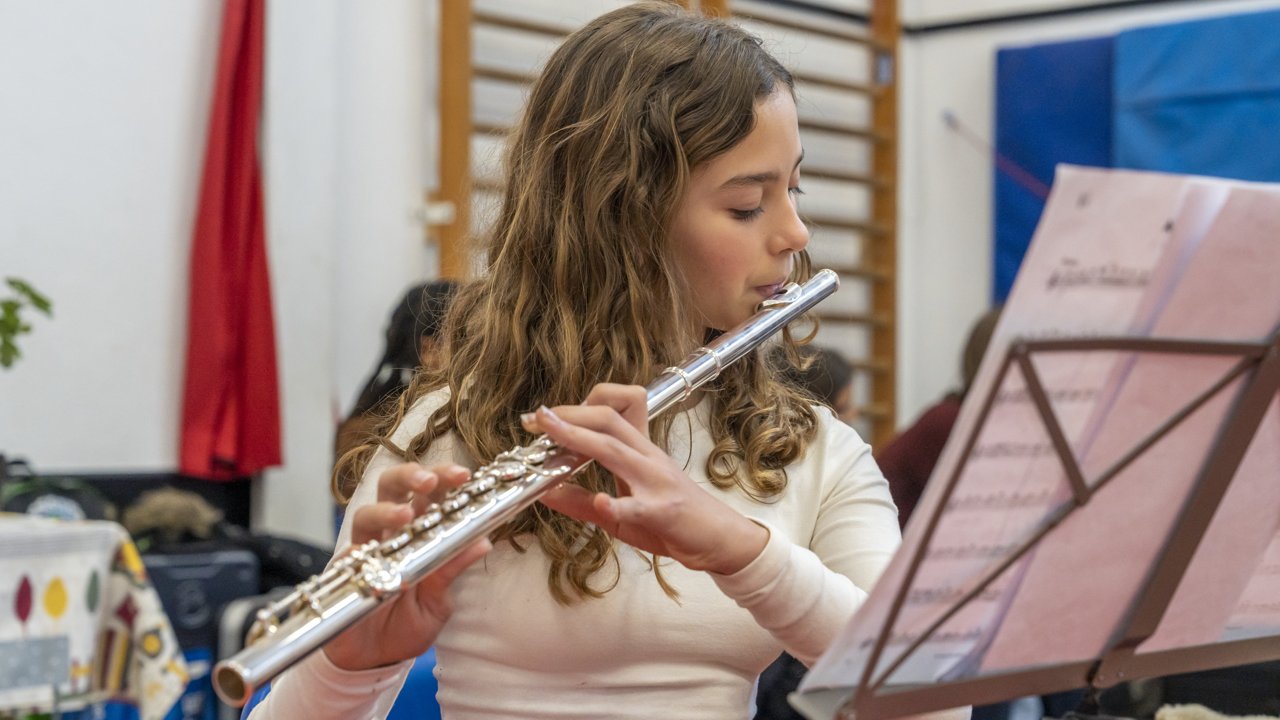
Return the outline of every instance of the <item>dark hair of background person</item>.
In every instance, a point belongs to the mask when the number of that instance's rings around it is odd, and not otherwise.
[[[808,392],[816,399],[834,407],[836,396],[849,385],[853,376],[853,368],[837,351],[828,347],[807,344],[799,349],[800,357],[810,362],[804,368],[782,364],[779,357],[785,353],[781,345],[772,352],[782,368],[781,375],[783,379]]]
[[[351,412],[338,428],[335,437],[335,460],[352,448],[366,442],[380,416],[387,414],[388,407],[408,386],[419,366],[438,350],[436,339],[441,330],[445,314],[458,287],[457,283],[447,280],[437,280],[414,286],[404,294],[392,312],[385,329],[383,351],[376,367],[364,383]]]
[[[407,387],[414,371],[422,362],[424,349],[428,349],[440,331],[449,302],[457,288],[457,283],[447,280],[439,280],[418,285],[407,291],[391,314],[385,332],[384,350],[377,367],[366,381],[351,412],[352,416],[361,415],[377,408],[390,397],[396,396]]]
[[[967,393],[977,375],[982,360],[1001,313],[1002,306],[996,306],[989,310],[976,321],[970,330],[963,352],[961,365],[962,377],[962,384],[959,393],[962,397]]]
[[[799,367],[788,360],[785,346],[777,346],[770,351],[770,363],[778,369],[779,378],[810,395],[815,399],[831,408],[842,421],[851,422],[857,415],[852,396],[853,367],[839,352],[830,347],[809,343],[798,348],[800,363]]]

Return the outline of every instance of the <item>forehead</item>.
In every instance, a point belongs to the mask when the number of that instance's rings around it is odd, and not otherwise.
[[[704,163],[694,173],[695,182],[717,186],[743,175],[779,174],[782,178],[790,175],[800,157],[802,149],[795,103],[788,91],[780,90],[758,100],[754,106],[754,127],[744,138],[726,152]]]

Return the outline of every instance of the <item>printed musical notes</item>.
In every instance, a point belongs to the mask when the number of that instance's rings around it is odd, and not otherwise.
[[[957,494],[948,499],[945,506],[947,513],[967,511],[989,512],[995,510],[1005,510],[1027,508],[1041,508],[1048,507],[1054,499],[1054,494],[1050,488],[1044,488],[1023,492],[1013,492],[1002,490],[986,493]]]
[[[1074,257],[1064,256],[1060,260],[1058,265],[1052,270],[1047,282],[1046,289],[1050,291],[1060,288],[1096,287],[1130,288],[1145,288],[1150,283],[1152,271],[1150,267],[1126,267],[1113,262],[1091,265],[1085,265]]]

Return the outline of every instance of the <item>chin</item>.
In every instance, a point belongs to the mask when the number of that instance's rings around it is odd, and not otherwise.
[[[749,319],[754,313],[754,312],[721,322],[711,324],[712,326],[721,331],[727,331],[739,325]]]

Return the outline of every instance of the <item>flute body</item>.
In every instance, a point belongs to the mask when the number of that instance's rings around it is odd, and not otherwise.
[[[333,562],[325,571],[298,586],[286,596],[258,612],[245,648],[215,666],[212,685],[225,702],[241,708],[257,689],[399,593],[417,583],[475,541],[491,533],[560,482],[588,465],[590,460],[564,450],[543,435],[530,444],[500,454],[493,462],[476,470],[467,482],[456,488],[389,539],[364,543]],[[758,313],[691,354],[679,365],[667,369],[647,387],[648,417],[653,418],[673,406],[839,288],[838,275],[823,269],[802,285],[791,284],[762,303]]]

